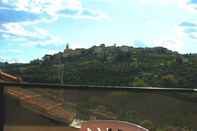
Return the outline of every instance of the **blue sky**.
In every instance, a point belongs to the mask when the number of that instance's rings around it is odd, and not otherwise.
[[[162,46],[174,51],[177,51],[181,53],[197,53],[197,0],[0,0],[0,61],[19,62],[27,62],[33,59],[40,58],[45,54],[52,54],[63,50],[68,42],[71,48],[88,48],[94,45],[99,45],[104,42],[107,45],[112,45],[115,43],[118,45],[126,45],[138,47],[149,47]]]

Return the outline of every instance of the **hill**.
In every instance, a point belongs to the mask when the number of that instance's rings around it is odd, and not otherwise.
[[[141,86],[177,87],[196,88],[197,80],[197,54],[180,54],[161,47],[151,48],[136,48],[125,46],[109,46],[101,45],[99,46],[94,46],[88,49],[77,49],[73,50],[68,48],[61,52],[51,55],[46,55],[41,59],[34,60],[27,64],[8,64],[2,69],[9,73],[19,75],[26,81],[35,82],[41,82],[58,83],[62,82],[66,83],[104,85],[118,85]],[[196,119],[196,94],[178,93],[151,93],[121,92],[111,91],[107,92],[97,91],[93,92],[87,91],[84,92],[80,91],[80,93],[74,90],[69,91],[64,91],[64,100],[77,104],[76,111],[77,109],[79,119],[101,118],[112,117],[109,119],[115,119],[132,122],[142,125],[153,131],[163,131],[176,130],[180,131],[193,130],[197,128],[195,123]],[[43,93],[52,93],[51,96],[58,97],[58,93],[54,91],[50,92],[44,88]]]
[[[1,62],[0,63],[0,68],[4,67],[7,63]]]
[[[99,46],[94,46],[88,49],[71,49],[67,48],[62,52],[57,53],[53,55],[45,55],[40,61],[39,59],[31,61],[29,64],[8,64],[4,69],[5,71],[19,75],[23,77],[26,81],[41,82],[47,82],[58,83],[62,82],[67,83],[93,84],[98,85],[118,85],[141,86],[152,86],[175,87],[185,87],[192,88],[196,87],[197,81],[197,54],[181,54],[174,52],[162,47],[148,48],[135,48],[127,46],[108,46],[106,47],[103,43]]]

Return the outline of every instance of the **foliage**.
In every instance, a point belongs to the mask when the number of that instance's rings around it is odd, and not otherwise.
[[[149,48],[136,48],[125,46],[105,46],[103,43],[99,46],[94,46],[88,49],[65,49],[64,52],[60,52],[53,55],[45,55],[41,60],[37,59],[32,61],[28,64],[6,64],[3,69],[4,70],[9,73],[20,75],[23,79],[27,81],[40,82],[47,82],[60,83],[62,76],[64,83],[91,84],[98,85],[117,85],[140,86],[179,87],[195,88],[197,84],[197,55],[193,54],[188,54],[184,55],[176,53],[161,47]]]
[[[34,82],[60,83],[62,78],[64,83],[99,85],[111,85],[138,86],[136,87],[151,86],[181,88],[181,87],[190,88],[196,88],[197,82],[197,54],[185,54],[185,55],[174,52],[161,47],[151,48],[136,48],[125,46],[106,46],[103,44],[99,46],[94,46],[88,49],[77,49],[73,50],[67,45],[64,52],[60,52],[53,55],[46,55],[41,59],[34,60],[27,64],[0,64],[1,69],[9,73],[21,76],[25,81]],[[107,110],[111,111],[110,116],[115,116],[119,120],[127,121],[137,123],[141,123],[141,125],[153,131],[193,131],[189,128],[183,126],[187,125],[192,127],[193,115],[196,108],[186,112],[187,115],[182,114],[182,108],[187,108],[188,104],[184,104],[179,107],[180,103],[173,99],[153,97],[153,95],[142,94],[142,95],[125,92],[112,92],[109,97],[105,97],[102,93],[102,100],[91,92],[91,97],[82,97],[78,94],[79,102],[76,107],[77,113],[78,111],[77,117],[87,120],[92,115],[90,109],[95,111],[100,110],[104,112]],[[189,101],[195,104],[197,96],[194,94],[190,95],[186,94],[175,93],[173,94],[164,94],[166,95],[179,100]],[[162,111],[164,115],[158,120],[160,120],[157,128],[154,124],[158,121],[151,121],[154,119],[147,119],[145,114],[152,114],[156,113],[158,117]],[[170,109],[174,107],[179,109],[167,113],[164,109]],[[148,107],[145,103],[151,103]],[[100,103],[104,104],[99,107],[96,105],[101,105]],[[89,96],[89,94],[84,95]]]
[[[133,82],[133,86],[140,87],[146,86],[145,85],[145,84],[144,80],[139,78],[135,78]]]
[[[174,87],[178,84],[177,80],[174,75],[168,74],[169,75],[165,75],[161,77],[162,83],[165,87]]]
[[[141,124],[142,126],[150,130],[150,131],[154,131],[155,129],[154,125],[151,121],[147,120],[144,120]]]

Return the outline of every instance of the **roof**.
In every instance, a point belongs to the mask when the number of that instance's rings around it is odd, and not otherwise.
[[[0,81],[13,81],[17,82],[21,81],[21,78],[14,76],[4,72],[1,70],[0,71]]]

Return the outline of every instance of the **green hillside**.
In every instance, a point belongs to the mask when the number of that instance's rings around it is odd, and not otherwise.
[[[27,81],[40,82],[60,83],[61,81],[65,83],[78,83],[83,84],[106,85],[118,85],[141,86],[153,86],[174,87],[178,87],[195,88],[197,83],[197,54],[180,54],[161,47],[149,48],[136,48],[125,46],[109,46],[107,47],[103,44],[99,46],[94,46],[88,49],[77,49],[73,50],[68,48],[63,51],[65,52],[60,52],[53,55],[45,55],[41,60],[37,59],[32,61],[28,64],[9,64],[3,69],[7,72],[16,74],[22,76],[23,79]]]

